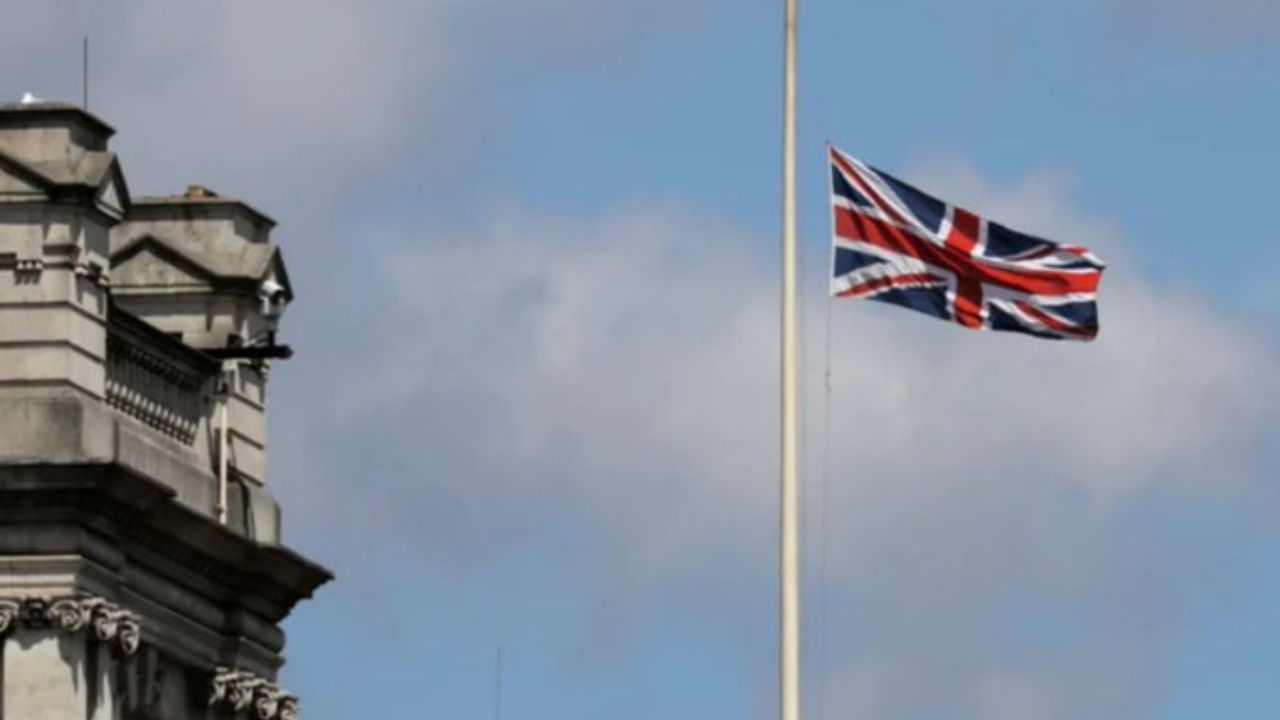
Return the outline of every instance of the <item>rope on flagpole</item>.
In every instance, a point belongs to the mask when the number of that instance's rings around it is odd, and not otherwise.
[[[817,665],[819,669],[817,693],[817,720],[825,720],[828,701],[827,682],[830,673],[829,654],[828,602],[829,598],[829,527],[828,523],[830,503],[830,422],[833,391],[833,311],[834,299],[829,286],[822,289],[826,300],[825,314],[824,361],[820,486],[821,504],[819,512],[818,629]],[[835,244],[829,237],[827,269],[824,280],[829,283],[835,264]],[[823,151],[829,156],[833,145],[828,140]],[[828,166],[827,171],[829,184],[835,182]],[[828,209],[832,224],[831,231],[834,236],[834,217]],[[834,187],[829,185],[829,196],[834,194]],[[829,162],[829,157],[824,157],[824,166]]]

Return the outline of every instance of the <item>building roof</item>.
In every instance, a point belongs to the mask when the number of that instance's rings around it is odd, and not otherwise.
[[[286,286],[287,291],[292,295],[282,262],[277,262],[281,251],[274,245],[245,243],[234,249],[195,253],[181,243],[158,235],[142,234],[125,242],[111,251],[112,265],[119,264],[148,246],[155,246],[213,279],[259,282],[274,270],[277,274],[277,280]]]
[[[187,194],[172,196],[147,196],[138,198],[133,201],[132,208],[136,215],[144,217],[155,212],[162,212],[167,209],[182,209],[194,212],[225,210],[243,213],[257,223],[269,229],[274,228],[277,224],[273,218],[247,202],[234,198],[224,197],[194,186]],[[198,189],[208,194],[193,194]]]
[[[48,187],[70,187],[77,186],[97,189],[105,183],[118,164],[115,154],[107,151],[89,151],[84,153],[80,161],[74,165],[59,161],[47,161],[35,162],[20,159],[0,149],[0,163],[23,170],[41,185]]]
[[[53,119],[68,120],[100,135],[105,139],[115,135],[115,129],[100,118],[81,107],[65,102],[40,101],[29,103],[0,103],[0,127],[16,125],[27,125]]]
[[[257,283],[273,273],[289,297],[293,296],[279,248],[268,241],[268,234],[275,224],[274,220],[252,206],[238,199],[222,197],[202,186],[191,186],[183,195],[140,198],[132,203],[128,218],[112,235],[111,259],[114,266],[120,266],[145,248],[152,247],[153,251],[212,280]],[[252,228],[222,229],[210,233],[196,229],[208,221],[220,222],[228,220],[237,223],[247,221]]]

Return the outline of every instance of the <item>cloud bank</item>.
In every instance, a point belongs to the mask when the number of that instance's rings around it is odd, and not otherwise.
[[[820,343],[809,333],[810,533],[823,500],[829,520],[828,623],[810,618],[811,641],[825,647],[831,708],[889,718],[1024,716],[1130,718],[1150,715],[1169,676],[1171,651],[1194,624],[1198,595],[1192,579],[1240,583],[1245,575],[1213,558],[1243,551],[1229,533],[1197,537],[1198,550],[1179,534],[1203,506],[1243,515],[1265,489],[1258,456],[1277,423],[1279,356],[1264,332],[1194,296],[1144,281],[1118,230],[1075,207],[1068,178],[1046,172],[1008,188],[992,187],[969,167],[917,171],[941,191],[1020,227],[1093,246],[1112,263],[1103,284],[1103,336],[1090,346],[969,333],[871,303],[836,305],[829,475],[826,487],[816,481],[821,430]],[[338,398],[339,419],[317,429],[311,449],[331,471],[310,479],[337,483],[362,472],[377,544],[428,549],[419,559],[439,572],[483,564],[530,545],[557,549],[558,560],[595,588],[583,640],[648,616],[714,607],[744,637],[771,617],[775,483],[775,280],[761,257],[773,242],[681,208],[642,205],[590,220],[549,218],[512,210],[480,229],[423,232],[452,242],[400,254],[381,268],[390,310],[365,342],[386,349]],[[820,327],[823,300],[810,296],[810,327]]]

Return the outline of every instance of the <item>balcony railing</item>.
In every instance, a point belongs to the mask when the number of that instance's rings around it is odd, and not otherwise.
[[[145,322],[113,307],[108,322],[106,397],[108,404],[117,410],[186,445],[194,444],[202,417],[206,414],[207,396],[211,391],[211,380],[219,369],[218,362],[166,335]]]

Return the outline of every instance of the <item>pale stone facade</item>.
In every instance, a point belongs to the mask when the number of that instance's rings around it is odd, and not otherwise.
[[[276,340],[276,321],[292,294],[283,260],[268,236],[275,222],[248,205],[195,187],[178,197],[133,200],[109,142],[113,129],[74,106],[43,103],[0,106],[0,718],[7,720],[164,720],[298,717],[298,700],[275,684],[285,641],[279,625],[295,605],[332,577],[326,569],[281,546],[280,512],[267,487],[266,391],[272,362],[289,354]]]

